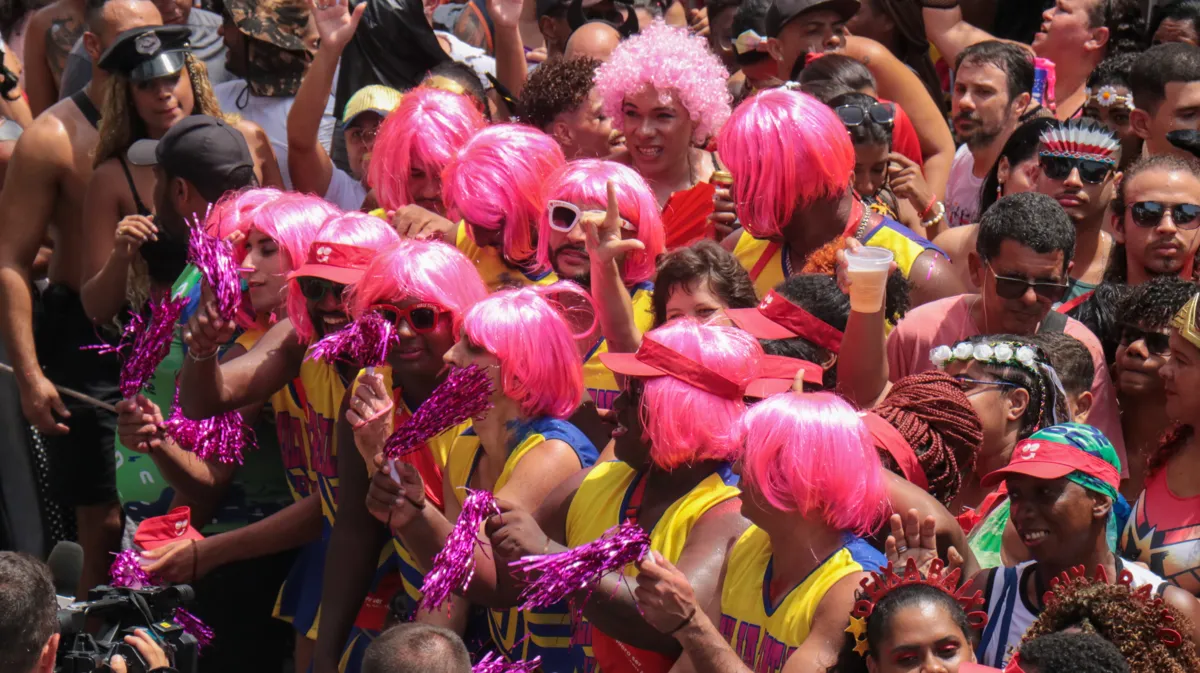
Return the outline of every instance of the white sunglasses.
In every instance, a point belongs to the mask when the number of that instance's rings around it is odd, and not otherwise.
[[[584,210],[572,203],[558,200],[551,200],[546,204],[550,214],[549,224],[553,230],[563,233],[570,233],[579,222],[584,214],[598,214],[602,217],[607,216],[607,211],[600,209]],[[622,229],[632,232],[636,232],[636,227],[625,219],[621,217]]]

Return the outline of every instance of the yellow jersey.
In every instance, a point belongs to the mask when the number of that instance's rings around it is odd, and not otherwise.
[[[640,500],[640,488],[645,474],[620,461],[610,461],[595,466],[581,484],[569,506],[566,523],[566,546],[574,548],[598,539],[607,531],[627,519]],[[650,531],[651,549],[659,552],[671,563],[677,563],[693,527],[700,517],[717,505],[738,497],[737,479],[728,464],[699,482],[696,487],[670,505]],[[660,654],[618,643],[592,627],[586,619],[581,619],[574,639],[583,659],[582,670],[586,673],[598,670],[608,673],[624,673],[668,671],[675,661]],[[637,574],[636,566],[630,565],[623,570],[626,576],[632,578]]]
[[[481,247],[476,245],[469,236],[465,223],[460,223],[456,236],[456,247],[476,265],[477,270],[489,290],[493,292],[503,289],[533,285],[549,285],[558,281],[558,277],[549,269],[539,272],[530,272],[509,265],[503,258],[500,250],[494,247]]]
[[[887,563],[884,556],[862,539],[847,535],[844,546],[835,552],[778,602],[771,602],[769,591],[772,576],[773,554],[770,538],[764,530],[752,525],[739,539],[730,552],[722,591],[719,629],[746,666],[756,673],[779,673],[791,655],[808,637],[816,609],[830,588],[844,578],[855,573],[877,571]]]
[[[318,360],[306,358],[302,364],[299,377],[303,384],[297,400],[304,409],[308,432],[312,468],[321,498],[326,527],[331,529],[336,519],[338,478],[337,465],[336,421],[346,390],[345,384],[335,365]]]
[[[564,602],[548,608],[526,611],[511,609],[487,611],[488,628],[494,645],[510,661],[531,660],[538,655],[542,658],[541,670],[545,673],[571,673],[578,669],[577,651],[572,646],[572,624],[570,607]],[[529,421],[517,430],[513,446],[493,490],[497,492],[505,486],[519,462],[535,448],[548,440],[562,440],[575,451],[582,468],[592,467],[598,456],[598,450],[577,427],[562,419],[544,417]],[[447,470],[447,477],[455,487],[455,494],[461,504],[465,494],[463,488],[470,484],[483,452],[478,438],[472,428],[461,434],[451,450]]]
[[[611,410],[613,402],[621,391],[614,375],[600,360],[600,354],[608,352],[607,340],[601,337],[584,359],[583,373],[585,389],[600,410]],[[632,304],[635,324],[642,333],[650,331],[654,326],[653,290],[655,286],[650,282],[643,282],[629,288]]]

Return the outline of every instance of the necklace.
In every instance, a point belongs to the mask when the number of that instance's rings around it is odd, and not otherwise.
[[[864,211],[854,232],[854,238],[864,243],[863,238],[867,232],[872,213],[860,200],[859,204]],[[781,255],[784,277],[789,279],[792,275],[793,267],[790,255],[790,245],[785,242],[781,247]]]

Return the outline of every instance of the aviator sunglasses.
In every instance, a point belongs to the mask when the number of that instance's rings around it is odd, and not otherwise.
[[[1130,204],[1129,209],[1133,222],[1140,227],[1147,228],[1157,227],[1169,211],[1173,223],[1179,230],[1192,230],[1200,226],[1200,205],[1184,203],[1176,204],[1168,204],[1156,201],[1143,201]]]

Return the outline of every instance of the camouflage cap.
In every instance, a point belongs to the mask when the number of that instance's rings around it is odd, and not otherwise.
[[[246,35],[284,50],[301,52],[312,51],[317,37],[316,29],[310,20],[310,11],[305,0],[225,0],[226,9],[240,31]]]

